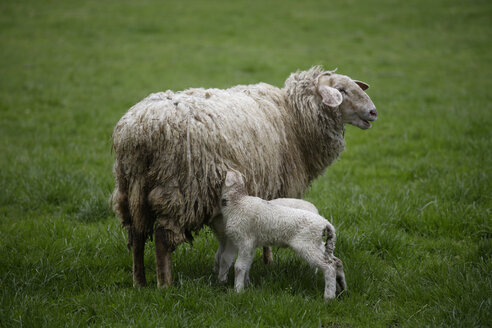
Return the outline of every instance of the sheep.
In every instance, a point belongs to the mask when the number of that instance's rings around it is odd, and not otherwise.
[[[348,123],[366,130],[377,117],[375,106],[364,90],[368,88],[367,84],[316,66],[306,71],[299,71],[290,75],[282,89],[264,83],[236,86],[225,90],[196,88],[178,92],[168,91],[151,94],[128,110],[115,126],[112,136],[112,147],[115,158],[113,168],[115,187],[111,197],[113,209],[128,233],[128,246],[133,255],[133,286],[145,286],[144,249],[147,238],[155,237],[157,287],[168,287],[172,283],[171,254],[180,243],[193,240],[192,232],[197,232],[219,212],[219,201],[221,189],[227,170],[236,169],[245,175],[248,194],[266,199],[286,197],[301,198],[310,183],[335,161],[344,148],[344,126]]]
[[[235,290],[240,293],[249,281],[249,272],[256,248],[260,246],[274,245],[278,246],[289,247],[299,256],[305,260],[312,266],[321,269],[324,274],[325,281],[324,300],[328,301],[334,298],[338,287],[340,292],[346,288],[342,262],[334,257],[335,239],[336,241],[335,229],[330,222],[319,215],[310,211],[283,206],[248,195],[242,176],[238,172],[229,171],[226,175],[221,198],[221,211],[225,225],[224,229],[228,242],[221,260],[219,274],[227,273],[237,252],[238,256],[235,265]],[[323,243],[323,234],[328,239]]]
[[[217,238],[219,243],[218,249],[215,255],[214,262],[213,272],[218,274],[222,255],[225,249],[228,242],[227,237],[225,233],[225,223],[222,215],[220,214],[215,216],[214,215],[212,222],[209,224]],[[278,198],[270,201],[270,203],[277,205],[294,208],[307,210],[312,212],[318,215],[318,210],[311,202],[305,201],[301,199],[289,198]],[[219,281],[223,282],[227,279],[228,267],[227,270],[222,272],[222,274],[219,274]]]

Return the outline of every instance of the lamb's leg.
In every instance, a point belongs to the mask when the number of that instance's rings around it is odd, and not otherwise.
[[[263,247],[263,260],[265,264],[271,264],[269,263],[273,262],[272,248],[267,246],[265,247]]]
[[[220,260],[219,272],[218,277],[219,281],[223,283],[227,281],[227,276],[230,268],[233,262],[237,252],[237,249],[231,241],[227,240],[225,247]]]
[[[237,259],[235,265],[235,288],[237,293],[241,292],[244,288],[246,275],[249,271],[252,262],[254,257],[254,247],[243,245],[238,246],[239,250]]]
[[[217,273],[219,272],[222,254],[224,253],[225,245],[224,245],[225,243],[219,239],[218,242],[219,242],[219,246],[215,255],[214,260],[213,273]]]
[[[336,273],[336,293],[337,295],[341,293],[347,289],[347,287],[343,268],[343,264],[341,260],[336,257],[334,257],[334,262]]]
[[[250,279],[249,275],[251,266],[251,264],[245,273],[244,282],[245,287],[248,287],[250,284]]]
[[[138,233],[132,230],[132,238],[133,264],[133,287],[142,287],[146,286],[145,270],[144,263],[144,255],[145,243],[146,239],[142,233]]]
[[[224,251],[226,246],[227,238],[224,231],[225,227],[223,216],[220,214],[218,214],[213,217],[211,221],[210,226],[216,237],[218,241],[219,245],[218,249],[215,255],[214,262],[213,273],[218,273],[220,267],[221,257]]]
[[[170,232],[161,227],[157,227],[155,231],[155,240],[156,262],[157,288],[165,288],[169,287],[172,283],[172,272],[171,255],[175,248],[175,247],[172,243],[171,245],[169,236]]]
[[[318,244],[307,244],[305,240],[298,242],[293,242],[290,246],[296,253],[313,267],[317,267],[323,272],[325,280],[324,300],[328,301],[334,298],[336,290],[336,276],[335,267],[333,259],[333,256],[327,256],[325,251],[321,250]]]
[[[332,262],[330,264],[324,267],[323,270],[325,280],[324,301],[328,301],[335,298],[336,294],[336,271]]]

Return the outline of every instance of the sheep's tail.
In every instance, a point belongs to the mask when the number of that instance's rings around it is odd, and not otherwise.
[[[127,230],[128,236],[127,248],[131,251],[134,237],[140,237],[147,238],[152,235],[152,225],[146,220],[148,215],[147,205],[145,201],[145,182],[143,176],[131,177],[129,180],[121,170],[119,162],[115,161],[114,167],[115,183],[115,187],[110,200],[113,210],[120,219],[122,226]]]
[[[325,247],[325,254],[328,256],[333,256],[335,247],[336,240],[336,236],[334,227],[330,224],[327,224],[324,229],[323,232],[323,237],[326,238]]]
[[[142,238],[145,240],[148,238],[152,239],[153,229],[153,222],[149,216],[150,211],[147,199],[147,192],[145,186],[145,177],[141,176],[130,178],[129,190],[128,195],[129,209],[131,217],[131,227],[129,231],[129,243],[133,241],[134,238]]]
[[[128,234],[128,239],[127,246],[129,251],[131,251],[132,241],[132,233],[131,229],[132,225],[132,219],[130,210],[129,206],[128,187],[128,181],[124,173],[118,160],[115,160],[113,168],[113,173],[115,177],[115,187],[113,192],[110,198],[110,204],[113,210],[116,215],[120,220],[123,227],[127,230]]]

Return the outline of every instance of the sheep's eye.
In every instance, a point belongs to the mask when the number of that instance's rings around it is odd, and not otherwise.
[[[341,87],[336,89],[341,93],[346,95],[347,93],[345,89]]]

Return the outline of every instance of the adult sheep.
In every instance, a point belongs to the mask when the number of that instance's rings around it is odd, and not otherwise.
[[[299,71],[290,75],[282,89],[264,83],[236,86],[229,89],[190,89],[180,92],[167,91],[150,95],[132,107],[120,120],[114,128],[113,135],[115,189],[112,195],[113,208],[129,234],[128,246],[133,250],[133,286],[145,286],[144,249],[146,240],[154,234],[155,242],[157,284],[159,288],[171,285],[171,254],[179,244],[192,238],[192,232],[197,231],[219,212],[219,200],[222,184],[229,169],[235,169],[245,175],[248,194],[266,199],[283,198],[301,198],[312,180],[322,173],[344,150],[344,125],[348,123],[363,129],[370,128],[377,115],[375,105],[364,91],[368,88],[367,84],[316,66],[306,71]]]

